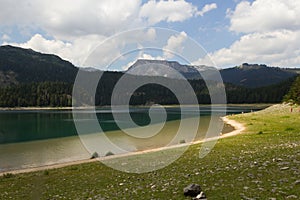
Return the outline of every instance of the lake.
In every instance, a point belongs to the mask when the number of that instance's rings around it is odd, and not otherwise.
[[[72,110],[24,110],[22,111],[0,111],[0,172],[9,170],[47,165],[90,158],[91,154],[82,143],[77,133],[73,118]],[[188,129],[186,136],[173,140],[182,120],[190,121],[196,115],[185,114],[181,120],[182,113],[179,107],[166,107],[166,122],[161,130],[155,136],[144,138],[138,138],[128,135],[117,125],[110,108],[100,108],[96,110],[96,115],[103,132],[97,134],[91,133],[83,136],[91,138],[105,135],[111,142],[126,151],[138,151],[178,144],[189,140]],[[223,124],[217,115],[218,111],[224,111],[224,107],[220,106],[212,113],[209,106],[200,106],[200,111],[197,115],[200,119],[198,130],[194,140],[203,139],[207,130],[211,119],[215,120],[216,126]],[[148,112],[149,108],[145,107],[132,107],[130,110],[130,116],[135,123],[140,126],[147,126],[151,120]],[[226,110],[227,114],[255,111],[267,107],[265,106],[228,106]],[[90,119],[89,117],[93,111],[87,110],[76,110],[80,115],[80,123],[88,123]],[[120,123],[127,129],[132,129],[129,119],[124,118]],[[148,126],[149,130],[155,129],[155,127],[160,125],[160,122],[154,120],[153,125]],[[231,131],[232,127],[225,125],[222,132],[225,133]],[[104,156],[107,152],[98,152],[99,156]],[[188,110],[193,111],[192,105]],[[216,114],[217,119],[213,119]],[[156,113],[158,117],[160,113]]]

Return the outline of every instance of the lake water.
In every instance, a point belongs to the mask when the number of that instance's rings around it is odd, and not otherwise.
[[[15,169],[40,166],[91,158],[91,154],[85,147],[78,136],[73,119],[72,110],[33,110],[31,111],[0,111],[0,172]],[[177,107],[166,107],[167,121],[159,133],[152,137],[142,138],[136,138],[128,135],[117,125],[109,108],[96,109],[96,115],[103,132],[95,134],[91,133],[83,137],[98,137],[101,133],[113,143],[126,151],[138,151],[178,144],[184,141],[189,141],[188,129],[185,136],[174,140],[173,139],[180,125],[183,120],[190,121],[191,117],[195,117],[195,113],[191,115],[185,113],[184,119],[181,119],[181,110]],[[218,110],[223,111],[224,107],[220,106],[213,114],[208,106],[200,106],[200,113],[196,114],[201,116],[196,137],[192,140],[204,139],[210,120],[214,119],[216,127],[223,125],[218,115],[215,120],[214,117]],[[145,126],[150,123],[150,119],[148,111],[150,109],[144,107],[140,108],[130,108],[130,116],[135,123],[141,126]],[[227,114],[234,113],[249,112],[252,110],[258,110],[264,108],[264,106],[231,106],[227,108]],[[87,110],[79,110],[81,123],[89,122],[89,116],[94,112]],[[132,128],[129,122],[125,119],[121,123],[128,129]],[[232,127],[225,125],[222,132],[225,133],[231,131]],[[149,126],[149,130],[161,124],[158,120],[154,125]],[[98,152],[99,156],[104,156],[108,152]],[[193,111],[193,107],[189,107],[190,111]]]

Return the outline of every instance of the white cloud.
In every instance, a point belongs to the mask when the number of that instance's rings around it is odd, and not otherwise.
[[[7,43],[5,44],[10,44],[16,46],[18,46],[24,48],[30,48],[36,51],[44,53],[54,54],[58,55],[64,59],[68,60],[74,64],[80,66],[85,60],[91,51],[95,48],[98,43],[95,43],[95,41],[101,41],[105,38],[104,37],[93,35],[88,36],[79,38],[75,40],[71,43],[55,39],[50,40],[45,38],[41,35],[40,34],[36,34],[28,41],[27,42],[18,44],[19,43]]]
[[[78,0],[70,2],[69,0],[54,0],[47,4],[47,9],[44,9],[45,12],[43,22],[47,30],[56,35],[64,36],[64,38],[68,38],[70,35],[72,36],[92,34],[109,35],[124,30],[133,24],[138,25],[138,14],[141,2],[138,0],[125,1],[113,0],[92,0],[88,1],[82,0]],[[45,22],[47,18],[49,22]]]
[[[241,33],[241,37],[230,46],[227,48],[223,48],[211,53],[204,58],[198,60],[197,63],[202,64],[210,63],[212,59],[218,66],[227,67],[238,65],[244,62],[255,63],[263,63],[274,66],[289,67],[300,67],[300,21],[298,20],[300,17],[300,1],[290,0],[256,0],[251,3],[247,1],[243,1],[237,4],[236,8],[233,11],[228,9],[227,15],[230,19],[230,25],[229,30],[234,32]]]
[[[197,64],[205,64],[211,62],[210,59],[218,65],[216,66],[234,66],[240,64],[244,62],[255,63],[265,63],[274,66],[291,67],[300,66],[300,31],[277,30],[279,31],[266,32],[262,33],[254,33],[243,36],[239,40],[235,42],[228,48],[224,48],[210,54],[202,59],[198,60]]]
[[[181,53],[183,50],[183,44],[186,40],[187,39],[187,35],[184,31],[177,35],[172,35],[169,39],[168,38],[167,45],[163,47],[164,51],[164,57],[165,59],[169,59],[174,57],[174,54],[171,52],[177,53]]]
[[[15,43],[7,37],[2,36],[3,41],[18,46],[32,49],[46,53],[52,53],[70,61],[76,65],[81,65],[92,49],[94,48],[102,41],[117,33],[131,29],[152,25],[162,21],[171,22],[181,22],[197,15],[198,9],[195,5],[184,0],[175,0],[161,1],[151,0],[144,3],[140,0],[121,1],[117,0],[76,0],[72,1],[66,0],[24,0],[20,1],[14,0],[0,0],[0,7],[3,8],[0,13],[0,27],[8,28],[9,30],[16,29],[20,32],[26,30],[26,37],[31,36],[28,41],[20,43]],[[154,29],[149,29],[146,33],[127,35],[123,38],[119,37],[115,43],[110,46],[106,46],[101,53],[103,56],[99,62],[106,63],[116,56],[122,56],[119,48],[125,46],[128,42],[136,41],[153,40],[157,37]],[[180,50],[180,45],[183,35],[179,37],[171,39],[167,47],[171,50]],[[203,11],[208,11],[210,6],[204,6]],[[36,34],[37,29],[42,34]]]
[[[3,34],[1,38],[2,41],[9,41],[11,38],[9,35],[5,34]]]
[[[173,58],[175,55],[172,53],[181,53],[184,49],[184,43],[187,39],[188,38],[187,34],[183,31],[178,34],[174,35],[172,35],[168,38],[167,43],[162,49],[163,51],[163,55],[161,56],[154,56],[149,52],[150,53],[145,53],[145,51],[143,51],[143,46],[139,46],[138,49],[140,49],[139,53],[134,61],[128,63],[122,67],[123,70],[127,70],[128,68],[134,64],[137,59],[157,60],[167,60]]]
[[[299,22],[300,14],[300,1],[290,0],[257,0],[252,3],[247,1],[243,1],[237,5],[234,11],[229,11],[228,16],[231,22],[230,29],[231,31],[247,33],[259,31],[258,32],[277,30],[280,29],[287,29],[291,30],[300,29],[300,20]]]
[[[161,21],[174,22],[181,22],[194,16],[198,10],[196,6],[183,0],[178,0],[158,1],[152,0],[142,4],[141,0],[120,1],[118,0],[76,0],[72,1],[66,0],[24,0],[20,1],[12,0],[1,0],[0,7],[5,8],[0,11],[0,25],[5,26],[33,27],[33,29],[41,29],[54,38],[65,40],[70,40],[75,37],[95,34],[108,36],[118,32],[133,28],[155,24]]]
[[[18,1],[8,0],[1,0],[0,5],[1,9],[0,16],[0,24],[3,25],[9,25],[18,23],[22,24],[27,23],[33,20],[33,18],[37,13],[37,9],[35,9],[33,5],[37,2],[39,1],[35,0],[31,0],[33,1],[27,0]]]
[[[151,25],[155,24],[161,21],[174,22],[179,21],[183,21],[187,19],[192,17],[197,9],[198,8],[192,5],[192,4],[185,1],[174,0],[164,1],[160,1],[150,0],[141,7],[140,13],[140,17],[145,18],[148,22]]]
[[[211,3],[213,4],[206,4],[202,9],[202,10],[197,12],[197,15],[203,16],[204,14],[212,10],[217,9],[217,4],[215,3]]]
[[[152,25],[158,23],[162,21],[173,22],[181,22],[190,18],[197,15],[203,16],[206,13],[212,10],[217,8],[217,4],[214,3],[205,5],[200,12],[199,10],[198,12],[198,8],[191,3],[189,3],[183,0],[172,0],[164,1],[162,0],[158,1],[154,0],[150,0],[142,6],[139,15],[140,18],[145,19],[148,23],[148,25]]]
[[[137,18],[141,2],[140,0],[121,1],[117,0],[92,0],[88,1],[82,0],[76,0],[72,1],[66,0],[45,0],[41,1],[37,0],[24,0],[20,1],[12,0],[1,0],[0,5],[3,8],[0,13],[0,24],[3,25],[32,26],[42,29],[56,38],[61,39],[71,39],[68,37],[73,37],[93,34],[110,35],[130,26]]]
[[[75,65],[80,66],[98,67],[96,68],[104,69],[115,59],[122,57],[122,51],[127,44],[138,44],[139,42],[150,41],[155,40],[156,36],[156,32],[154,28],[150,28],[145,30],[138,30],[134,31],[134,35],[132,32],[126,32],[116,37],[108,38],[104,36],[98,35],[91,35],[83,36],[75,38],[72,42],[66,42],[61,40],[55,39],[47,39],[39,34],[34,35],[30,40],[24,43],[4,43],[25,48],[30,48],[36,51],[44,53],[54,54],[58,55],[64,59],[68,60]]]

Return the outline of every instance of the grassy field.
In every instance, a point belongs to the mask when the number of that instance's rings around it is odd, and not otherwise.
[[[194,145],[177,161],[165,168],[154,172],[141,174],[130,174],[113,170],[98,162],[90,163],[43,171],[12,175],[6,174],[0,178],[0,199],[130,199],[191,199],[183,197],[183,188],[191,183],[199,183],[209,199],[300,199],[300,115],[299,108],[295,107],[291,113],[289,105],[275,105],[265,110],[253,113],[232,116],[228,117],[244,124],[246,128],[243,134],[228,138],[220,139],[213,150],[203,159],[199,159],[199,151],[201,144]]]

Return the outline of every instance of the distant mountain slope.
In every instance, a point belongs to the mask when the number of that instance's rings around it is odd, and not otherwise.
[[[274,67],[268,67],[265,65],[259,65],[255,64],[251,65],[246,63],[238,67],[229,68],[220,70],[220,73],[225,83],[230,83],[236,85],[252,88],[266,86],[276,84],[288,79],[294,76],[296,76],[296,72]],[[168,77],[173,78],[178,78],[174,73],[172,69],[174,69],[182,74],[185,78],[190,79],[201,79],[201,74],[205,73],[206,77],[210,77],[214,72],[211,67],[205,66],[204,65],[200,66],[182,65],[177,62],[173,61],[157,60],[146,60],[137,60],[126,72],[131,73],[137,75],[160,76]],[[163,65],[171,67],[168,69],[164,69],[159,65]],[[201,73],[200,75],[199,70]]]
[[[20,83],[43,82],[62,82],[73,83],[75,79],[78,69],[71,63],[62,59],[56,55],[44,54],[28,49],[10,46],[0,46],[0,86],[13,85]],[[279,83],[287,79],[296,75],[296,71],[277,68],[254,64],[252,65],[245,63],[238,67],[236,67],[220,70],[220,72],[224,82],[246,87],[255,88]],[[194,79],[200,79],[205,72],[206,77],[210,77],[214,71],[211,67],[201,66],[183,65],[175,61],[157,60],[151,60],[139,59],[126,71],[129,73],[140,76],[162,76],[170,78],[180,78],[178,71],[186,78],[191,80]],[[96,69],[87,68],[86,71],[91,72]],[[170,66],[165,68],[160,66]]]
[[[268,67],[265,65],[249,64],[245,63],[240,66],[232,68],[224,69],[220,71],[224,82],[232,83],[233,84],[252,88],[270,85],[282,82],[283,81],[294,76],[296,76],[296,73],[279,68],[272,67]]]
[[[185,65],[181,64],[176,61],[159,60],[155,60],[139,59],[125,72],[135,75],[142,76],[163,76],[163,77],[180,79],[183,77],[179,75],[178,76],[178,72],[186,78],[191,80],[192,79],[200,79],[202,75],[198,72],[205,73],[210,73],[212,70],[212,68],[204,65],[196,66],[189,65]],[[166,66],[168,67],[163,67]]]
[[[51,82],[56,82],[58,81],[71,83],[75,80],[76,74],[78,70],[74,65],[69,62],[62,59],[56,55],[44,54],[36,52],[30,49],[26,49],[10,46],[0,46],[0,85],[6,85],[19,83],[42,82],[48,81]]]

